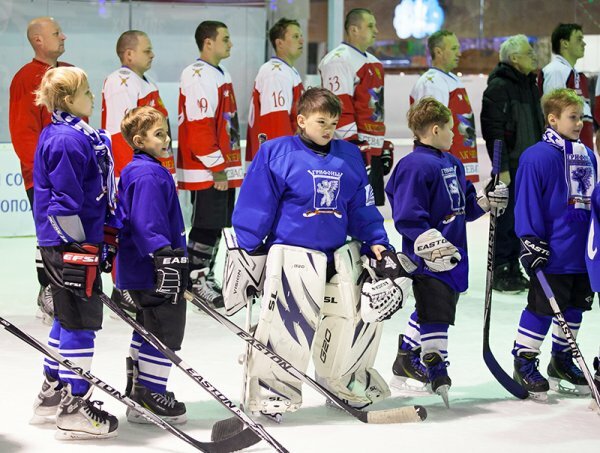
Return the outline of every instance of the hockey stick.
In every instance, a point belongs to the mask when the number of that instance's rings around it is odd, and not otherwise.
[[[587,366],[575,339],[571,330],[567,323],[561,310],[556,300],[552,290],[542,270],[538,268],[535,273],[550,304],[555,318],[562,330],[568,342],[572,352],[572,354],[583,373],[592,393],[593,398],[598,406],[600,408],[600,394],[594,382],[594,378],[590,372]]]
[[[383,424],[413,422],[423,421],[427,416],[426,409],[422,406],[409,406],[390,409],[365,411],[353,408],[327,389],[323,387],[311,378],[294,367],[282,357],[274,352],[247,332],[206,304],[187,290],[184,295],[187,300],[202,310],[214,319],[226,327],[236,335],[275,363],[281,368],[297,379],[305,383],[331,401],[338,407],[364,423]]]
[[[224,407],[235,415],[257,436],[261,438],[271,445],[277,451],[284,453],[289,452],[280,443],[264,430],[262,426],[256,423],[242,411],[228,398],[184,361],[173,351],[167,347],[151,333],[119,307],[114,301],[104,294],[100,292],[99,296],[103,303],[107,306],[161,353],[210,394],[216,400]],[[241,447],[246,448],[257,442],[253,442],[252,444]]]
[[[245,430],[236,435],[217,442],[201,442],[188,435],[118,391],[113,387],[93,375],[89,371],[85,371],[76,364],[46,346],[5,319],[0,316],[0,324],[9,332],[43,354],[80,376],[88,382],[137,412],[147,420],[162,429],[167,431],[201,451],[208,453],[227,453],[239,450],[255,444],[260,440],[252,431]]]
[[[508,374],[504,370],[497,361],[491,350],[489,341],[491,316],[493,275],[496,237],[497,214],[495,209],[490,209],[490,218],[488,247],[484,315],[483,342],[483,359],[492,374],[501,385],[509,392],[517,398],[524,399],[528,398],[528,392]],[[497,185],[499,178],[503,142],[500,140],[495,140],[492,166],[493,186]]]

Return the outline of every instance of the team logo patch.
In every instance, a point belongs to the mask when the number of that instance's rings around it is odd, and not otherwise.
[[[374,192],[371,185],[369,184],[364,188],[365,190],[365,197],[366,195],[365,202],[365,206],[371,206],[375,205]]]
[[[304,217],[312,217],[319,214],[333,214],[338,218],[342,218],[342,213],[338,210],[337,199],[340,191],[342,172],[338,172],[325,170],[307,170],[313,179],[313,187],[314,191],[313,204],[313,210],[308,211],[303,214]]]
[[[452,217],[452,222],[454,216],[459,215],[464,215],[465,211],[465,198],[457,178],[455,167],[447,167],[441,169],[443,179],[451,204],[452,214],[448,217]]]

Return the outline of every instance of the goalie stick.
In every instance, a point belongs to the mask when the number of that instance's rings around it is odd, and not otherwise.
[[[564,334],[571,349],[573,358],[574,358],[582,371],[589,386],[592,394],[592,396],[599,408],[600,406],[600,393],[595,384],[594,379],[587,366],[575,339],[571,330],[562,313],[551,288],[541,268],[536,270],[536,275],[548,300],[555,318]]]
[[[493,207],[490,211],[489,238],[488,243],[486,280],[484,314],[483,342],[483,358],[486,365],[492,374],[501,385],[509,392],[516,397],[521,399],[525,399],[529,396],[527,391],[509,375],[504,370],[500,365],[491,351],[489,337],[490,331],[493,277],[497,220],[496,210]],[[501,140],[495,140],[492,166],[493,186],[498,184],[501,165],[501,155],[503,143]]]
[[[113,387],[83,369],[73,362],[52,350],[4,318],[0,317],[0,323],[7,331],[40,352],[81,377],[88,382],[137,412],[150,422],[167,431],[201,451],[208,453],[228,453],[252,446],[260,440],[256,434],[247,429],[227,438],[216,442],[201,442],[188,435],[118,391]]]
[[[330,400],[338,407],[362,422],[376,424],[386,424],[424,421],[427,416],[426,409],[422,406],[408,406],[390,409],[365,411],[354,408],[349,405],[330,391],[320,385],[314,380],[294,367],[282,357],[274,352],[247,332],[196,297],[187,290],[184,294],[187,300],[205,312],[211,317],[226,327],[236,335],[275,363],[284,370],[297,379],[303,382]]]
[[[162,354],[211,395],[216,400],[246,425],[248,429],[271,445],[277,451],[284,453],[288,453],[288,450],[284,447],[265,430],[261,425],[256,423],[230,400],[215,387],[180,358],[176,353],[166,346],[151,333],[119,307],[114,301],[104,294],[100,293],[100,297],[103,303],[107,306]],[[251,445],[246,445],[244,448]]]

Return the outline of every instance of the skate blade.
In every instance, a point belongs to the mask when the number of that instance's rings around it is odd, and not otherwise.
[[[548,397],[547,392],[535,392],[529,391],[528,394],[529,394],[529,398],[536,402],[543,403],[547,403],[548,401]]]
[[[429,394],[433,394],[429,385],[427,384],[412,378],[393,376],[389,383],[390,387],[406,395],[414,395],[421,396]]]
[[[588,385],[577,385],[573,384],[568,381],[563,379],[549,377],[548,382],[549,380],[550,389],[559,393],[568,395],[579,396],[586,396],[590,395],[591,391]]]
[[[441,397],[447,409],[451,408],[450,407],[449,402],[448,393],[450,386],[448,385],[441,385],[436,389],[436,393]]]
[[[364,409],[372,404],[372,402],[370,401],[366,403],[364,402],[354,402],[343,399],[344,402],[353,408],[356,409],[360,410]],[[325,402],[326,407],[329,407],[338,410],[344,411],[343,409],[330,399],[328,397]]]
[[[128,422],[132,423],[141,424],[155,424],[148,420],[140,414],[132,410],[127,413],[126,417]],[[187,416],[184,412],[184,414],[177,416],[160,416],[161,419],[173,425],[179,424],[183,424],[187,422]]]
[[[58,427],[55,435],[55,439],[60,440],[67,440],[65,441],[74,440],[104,439],[117,437],[118,433],[117,430],[111,432],[100,434],[95,434],[79,431],[73,431],[63,430]]]
[[[283,417],[282,413],[273,413],[275,414],[260,412],[260,415],[278,424],[282,423]]]

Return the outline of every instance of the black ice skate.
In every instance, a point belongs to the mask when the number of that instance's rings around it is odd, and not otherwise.
[[[46,286],[40,286],[40,288],[37,299],[38,311],[36,314],[36,317],[41,319],[44,324],[52,326],[54,319],[54,309],[53,298],[50,285]]]
[[[583,396],[589,395],[591,392],[583,373],[574,362],[571,351],[565,352],[552,352],[551,359],[547,369],[549,380],[549,385],[551,389],[560,393]]]
[[[595,358],[594,359],[593,364],[595,371],[594,379],[594,383],[599,393],[600,391],[600,361],[598,357],[597,357]],[[592,410],[599,412],[600,410],[594,398],[593,397],[590,403],[589,408]]]
[[[520,269],[510,265],[509,263],[495,268],[492,288],[497,291],[507,294],[517,294],[523,292],[528,289],[529,285],[528,281],[521,273]]]
[[[91,387],[84,396],[78,396],[72,395],[69,386],[62,389],[62,397],[56,417],[57,430],[55,436],[58,440],[77,440],[111,438],[117,436],[118,421],[116,417],[101,409],[102,402],[98,401],[89,401],[92,391]]]
[[[160,393],[154,392],[140,384],[135,384],[130,397],[139,404],[152,412],[171,424],[181,424],[187,422],[186,408],[185,404],[176,400],[174,394],[171,392]],[[146,424],[151,423],[133,409],[128,408],[126,412],[128,422]]]
[[[220,290],[214,281],[209,281],[207,277],[209,270],[208,268],[204,268],[197,271],[192,271],[190,275],[192,283],[192,291],[200,300],[214,309],[224,308],[224,301]]]
[[[531,352],[524,352],[515,357],[514,362],[514,369],[513,378],[527,390],[531,398],[538,401],[547,401],[547,393],[549,389],[549,384],[547,379],[542,376],[538,369],[539,361],[537,357],[538,354]]]
[[[42,387],[33,404],[33,416],[29,424],[42,424],[48,422],[55,422],[55,419],[58,408],[61,401],[61,394],[62,384],[58,381],[46,375],[46,377],[42,385]]]
[[[407,393],[413,392],[422,393],[428,391],[428,385],[427,371],[420,358],[421,348],[414,350],[410,350],[400,349],[403,342],[404,334],[399,335],[399,343],[397,355],[392,368],[393,376],[390,382],[390,386],[402,392]]]
[[[130,295],[126,291],[122,291],[115,287],[114,286],[110,298],[123,310],[131,315],[135,315],[137,311],[137,308],[133,300]],[[109,316],[113,319],[120,319],[118,315],[111,311]]]
[[[427,375],[431,385],[431,390],[441,396],[447,408],[449,408],[448,392],[451,385],[451,380],[447,372],[448,362],[444,361],[440,354],[436,352],[431,352],[423,355],[423,361],[426,367]]]

